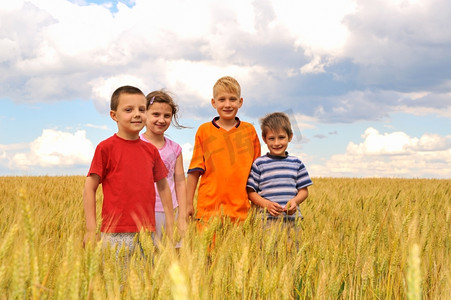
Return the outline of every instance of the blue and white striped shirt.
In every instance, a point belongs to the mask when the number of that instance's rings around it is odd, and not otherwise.
[[[294,156],[288,156],[288,152],[285,157],[273,156],[268,153],[267,154],[256,159],[252,166],[247,183],[247,187],[252,189],[264,198],[277,203],[283,207],[286,205],[289,200],[295,197],[300,189],[312,185],[312,182],[308,173],[304,165],[301,160]]]

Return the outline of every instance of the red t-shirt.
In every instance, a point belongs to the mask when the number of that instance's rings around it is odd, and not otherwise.
[[[167,176],[167,170],[156,147],[139,139],[135,140],[126,140],[119,137],[115,135],[103,141],[97,146],[88,175],[93,174],[99,174],[103,192],[102,220],[101,231],[113,233],[128,232],[138,232],[143,228],[150,231],[155,231],[155,192],[154,182],[161,180]]]

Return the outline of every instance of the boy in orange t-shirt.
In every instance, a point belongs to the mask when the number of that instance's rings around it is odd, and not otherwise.
[[[210,122],[205,123],[200,126],[196,134],[192,159],[188,170],[187,185],[187,212],[190,217],[194,214],[193,200],[198,182],[200,177],[197,201],[197,213],[196,218],[206,221],[212,216],[228,216],[233,221],[244,220],[247,216],[250,205],[246,189],[247,180],[253,161],[260,156],[261,150],[258,136],[252,124],[240,120],[236,115],[243,102],[239,83],[232,77],[227,76],[218,79],[213,88],[213,97],[211,101],[212,106],[216,109],[219,115]]]

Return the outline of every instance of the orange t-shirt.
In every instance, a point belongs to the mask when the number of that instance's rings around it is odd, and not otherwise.
[[[195,171],[201,171],[201,176],[197,201],[197,218],[202,219],[207,219],[212,216],[217,216],[223,214],[230,217],[233,220],[242,220],[246,218],[250,205],[246,190],[246,185],[249,173],[253,162],[261,153],[260,143],[254,127],[250,123],[242,122],[237,118],[237,125],[229,131],[227,131],[216,124],[217,117],[210,122],[202,124],[199,128],[196,134],[193,155],[188,171],[188,173]]]

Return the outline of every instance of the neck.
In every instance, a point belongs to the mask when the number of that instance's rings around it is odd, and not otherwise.
[[[164,146],[165,142],[164,135],[158,135],[154,134],[150,131],[146,130],[143,135],[145,139],[146,139],[158,148],[160,148]]]
[[[119,137],[125,140],[135,140],[139,139],[139,132],[135,133],[137,134],[131,133],[126,133],[119,131],[115,134]]]
[[[236,126],[237,121],[234,117],[234,119],[225,120],[221,118],[219,118],[216,122],[220,127],[228,131],[234,127]]]

